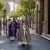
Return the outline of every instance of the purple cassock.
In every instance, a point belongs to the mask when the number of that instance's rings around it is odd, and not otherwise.
[[[13,21],[9,26],[9,38],[11,35],[11,37],[15,36],[16,38],[16,34],[17,30],[19,27],[18,23],[15,21]]]

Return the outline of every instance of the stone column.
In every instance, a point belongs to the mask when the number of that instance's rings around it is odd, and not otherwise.
[[[44,20],[44,0],[40,0],[40,7],[38,19],[38,34],[42,34],[43,28],[43,23],[42,23]]]
[[[47,34],[48,34],[48,0],[44,0],[44,33]]]

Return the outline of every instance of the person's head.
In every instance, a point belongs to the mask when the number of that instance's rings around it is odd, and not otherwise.
[[[13,22],[14,21],[17,19],[13,18]]]
[[[24,25],[26,21],[24,20],[22,20],[22,22]]]
[[[11,19],[8,19],[8,21],[11,21]]]

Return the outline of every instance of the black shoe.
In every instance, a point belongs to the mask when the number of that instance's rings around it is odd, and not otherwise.
[[[24,47],[26,45],[24,44],[20,45]]]

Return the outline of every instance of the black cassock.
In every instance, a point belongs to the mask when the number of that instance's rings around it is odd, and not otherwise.
[[[9,38],[11,36],[12,38],[13,36],[16,37],[16,33],[19,26],[17,22],[15,21],[13,21],[13,25],[12,27],[12,22],[9,26]]]

